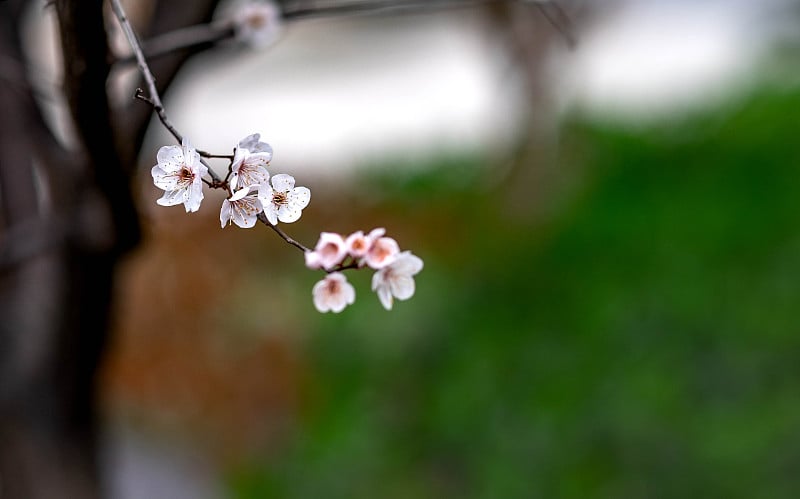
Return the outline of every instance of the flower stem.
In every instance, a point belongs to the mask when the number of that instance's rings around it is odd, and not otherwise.
[[[295,240],[286,234],[283,230],[269,222],[263,212],[262,212],[257,215],[258,220],[270,228],[274,231],[283,239],[288,243],[304,252],[312,251],[310,249]]]

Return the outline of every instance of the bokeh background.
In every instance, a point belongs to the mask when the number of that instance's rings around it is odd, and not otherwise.
[[[321,231],[351,232],[380,226],[425,261],[414,298],[387,312],[379,305],[366,272],[349,272],[358,300],[341,314],[318,314],[311,303],[311,287],[322,275],[304,267],[302,255],[266,229],[218,228],[220,197],[211,192],[196,215],[159,207],[148,174],[158,147],[171,141],[156,124],[143,155],[139,199],[146,232],[144,244],[125,264],[111,354],[103,370],[107,476],[115,498],[262,498],[794,498],[800,491],[800,205],[800,173],[797,5],[791,2],[629,0],[613,2],[564,2],[553,25],[534,4],[505,11],[485,7],[309,20],[288,25],[277,46],[248,54],[226,46],[196,58],[165,102],[173,122],[200,147],[225,154],[243,136],[257,132],[276,149],[270,173],[289,172],[312,191],[312,202],[289,234],[311,246]],[[572,47],[560,27],[578,39]]]

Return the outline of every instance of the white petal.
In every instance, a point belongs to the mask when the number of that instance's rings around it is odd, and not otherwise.
[[[262,206],[259,200],[254,195],[237,200],[230,198],[232,215],[231,216],[234,223],[240,227],[245,228],[250,228],[254,226],[256,222],[258,213],[262,211]]]
[[[235,189],[234,185],[238,185],[240,187],[265,184],[269,179],[269,174],[265,168],[251,165],[247,163],[244,163],[238,172],[234,172],[231,182],[232,188]]]
[[[405,275],[397,275],[389,282],[389,287],[392,295],[401,300],[406,300],[413,296],[415,289],[415,283],[413,277]]]
[[[382,304],[386,310],[392,310],[393,300],[392,295],[387,287],[378,287],[377,292],[378,296]]]
[[[314,294],[312,294],[312,299],[314,306],[319,312],[324,313],[328,311],[327,305],[318,295]]]
[[[345,282],[343,285],[343,295],[344,299],[347,304],[353,304],[355,300],[355,288],[349,283]]]
[[[327,286],[327,282],[324,278],[323,280],[319,281],[313,286],[312,291],[313,302],[318,311],[323,313],[329,311],[330,307],[327,298],[328,298],[326,290]]]
[[[241,206],[234,204],[232,211],[232,221],[238,226],[242,228],[251,228],[255,225],[256,221],[256,216],[246,211],[241,209]]]
[[[266,169],[269,165],[271,158],[271,154],[265,153],[254,153],[249,156],[244,162],[245,165],[255,168],[256,167],[262,167]]]
[[[265,208],[269,205],[272,205],[271,201],[274,195],[274,191],[268,183],[257,185],[257,195],[259,199],[262,203]]]
[[[292,223],[300,219],[302,213],[302,209],[294,207],[290,205],[281,205],[277,210],[277,219],[284,223]]]
[[[196,152],[196,162],[193,164],[192,169],[198,177],[202,177],[208,173],[208,169],[200,160],[200,156]]]
[[[246,160],[250,153],[249,149],[237,147],[234,150],[234,156],[232,161],[231,168],[234,172],[238,170],[239,166]]]
[[[173,190],[169,190],[164,193],[162,197],[157,200],[157,204],[163,206],[172,206],[177,205],[183,203],[185,199],[186,189],[177,189]]]
[[[254,133],[244,138],[239,141],[239,147],[247,149],[253,151],[257,145],[259,141],[260,137],[260,133]]]
[[[227,199],[223,200],[223,201],[220,213],[220,217],[221,227],[223,228],[230,223],[231,217],[231,203]]]
[[[304,253],[306,266],[311,269],[318,269],[322,267],[318,253],[314,251],[308,251]]]
[[[264,211],[265,215],[269,222],[273,225],[277,225],[278,223],[277,211],[273,204],[264,205]]]
[[[238,226],[242,228],[251,228],[255,225],[257,218],[255,215],[251,215],[241,212],[234,211],[233,218],[233,222]]]
[[[273,151],[272,147],[268,144],[264,142],[259,142],[252,147],[248,148],[252,156],[259,156],[260,160],[264,160],[267,162],[271,161],[273,155]]]
[[[385,235],[386,231],[385,232],[385,228],[376,228],[371,231],[370,232],[367,237],[369,238],[373,241]]]
[[[199,208],[204,197],[203,190],[203,186],[202,182],[195,181],[188,189],[188,198],[184,202],[185,208],[187,212],[196,212]]]
[[[277,174],[272,177],[272,186],[276,191],[281,192],[285,192],[289,191],[293,189],[295,185],[295,179],[291,175],[285,174]]]
[[[257,154],[263,154],[268,162],[271,160],[273,153],[273,149],[268,143],[260,142],[260,134],[254,134],[247,137],[240,142],[236,150],[245,150],[252,155]]]
[[[250,193],[253,188],[253,186],[248,186],[234,192],[230,199],[232,202],[240,200]]]
[[[385,269],[383,269],[378,271],[373,274],[371,290],[376,291],[380,287],[385,286]]]
[[[423,267],[423,262],[420,258],[408,251],[405,251],[399,255],[396,261],[392,265],[392,269],[397,273],[405,275],[414,275],[421,271]]]
[[[311,193],[309,189],[305,187],[297,187],[292,190],[289,196],[289,204],[294,206],[300,209],[307,207],[310,201]]]
[[[180,170],[185,163],[185,160],[183,148],[179,146],[171,145],[173,146],[162,146],[157,153],[157,159],[158,165],[168,172],[175,172]]]
[[[178,184],[178,175],[165,171],[161,166],[157,165],[151,169],[151,173],[155,186],[163,190],[172,190],[176,188]]]
[[[199,155],[186,137],[184,137],[182,141],[182,148],[185,164],[193,164],[199,161]]]
[[[273,154],[273,148],[267,143],[259,142],[256,148],[251,150],[256,153],[263,154],[267,159],[267,161],[271,161]]]
[[[330,308],[334,313],[338,313],[342,311],[347,305],[347,304],[342,294],[339,294],[334,296],[329,297]]]

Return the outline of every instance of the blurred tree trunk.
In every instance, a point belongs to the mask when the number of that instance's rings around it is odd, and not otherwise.
[[[556,89],[553,83],[553,54],[564,56],[567,52],[581,46],[580,32],[592,19],[594,11],[603,8],[592,3],[561,0],[550,4],[506,1],[489,3],[485,6],[488,34],[503,46],[515,74],[520,77],[527,100],[522,132],[517,139],[517,145],[509,161],[506,181],[502,184],[509,211],[519,216],[539,220],[546,219],[557,207],[571,187],[572,179],[556,168],[559,135]]]
[[[106,88],[111,70],[102,0],[57,0],[51,5],[30,2],[35,9],[46,8],[56,10],[63,61],[63,88],[81,147],[79,152],[68,151],[59,144],[43,119],[27,72],[19,24],[28,7],[26,0],[0,0],[0,222],[0,462],[0,498],[90,498],[103,497],[96,458],[97,422],[97,374],[109,334],[115,269],[121,257],[139,241],[139,225],[130,188],[137,158],[151,114],[149,107],[133,100],[112,112]],[[148,32],[157,33],[210,19],[216,1],[177,0],[156,4]],[[191,53],[186,51],[158,61],[160,91],[164,91]]]

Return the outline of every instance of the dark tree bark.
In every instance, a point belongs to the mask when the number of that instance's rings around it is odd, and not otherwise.
[[[130,189],[138,155],[152,111],[140,101],[112,112],[106,90],[111,70],[102,0],[57,0],[47,8],[56,8],[64,66],[63,87],[81,146],[80,153],[70,153],[61,147],[44,123],[27,75],[18,25],[26,6],[25,0],[0,0],[0,218],[0,431],[0,497],[27,499],[77,498],[86,499],[104,497],[96,460],[97,412],[96,376],[107,343],[113,302],[114,274],[119,261],[139,241],[139,225]],[[150,32],[160,32],[210,19],[216,0],[159,2]],[[158,62],[160,91],[165,91],[191,53],[186,50]]]

